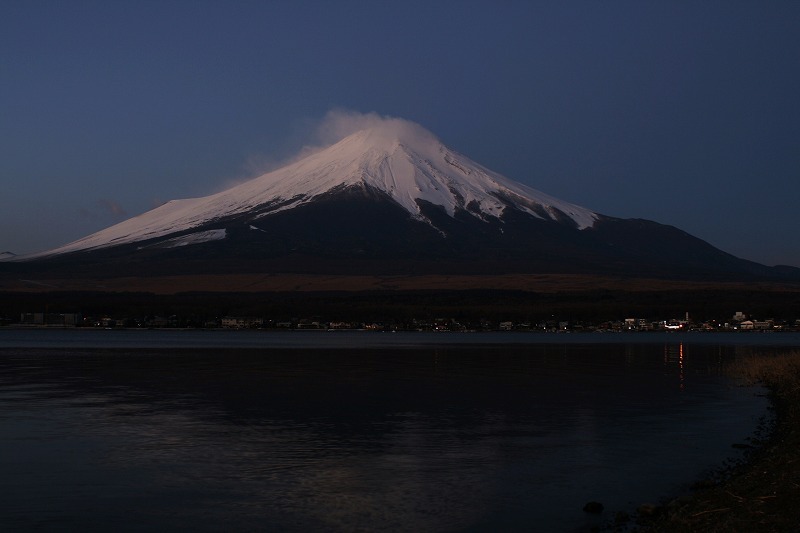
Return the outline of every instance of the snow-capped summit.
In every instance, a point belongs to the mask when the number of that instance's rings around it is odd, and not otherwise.
[[[422,210],[423,202],[442,207],[451,218],[458,212],[465,212],[484,220],[499,219],[510,206],[539,219],[571,224],[579,229],[591,227],[599,216],[588,209],[557,199],[493,172],[444,145],[436,136],[417,124],[402,119],[388,118],[375,121],[367,127],[349,135],[338,142],[300,160],[219,193],[206,197],[171,201],[157,208],[56,249],[25,257],[27,259],[153,240],[196,229],[208,230],[210,224],[218,223],[221,230],[226,219],[246,214],[254,221],[312,202],[323,195],[353,187],[365,187],[386,195],[408,212],[414,219],[434,225]],[[225,238],[217,232],[208,234],[214,239]],[[204,242],[201,235],[190,242]]]
[[[188,273],[264,273],[369,274],[450,273],[493,274],[502,273],[604,273],[623,276],[692,277],[716,280],[750,276],[800,278],[800,270],[773,269],[734,257],[678,229],[647,220],[610,217],[552,197],[493,172],[443,144],[436,136],[418,125],[404,120],[367,115],[352,123],[340,122],[347,130],[335,142],[285,166],[211,196],[174,201],[56,249],[28,256],[0,257],[5,269],[25,269],[102,276],[182,275]]]

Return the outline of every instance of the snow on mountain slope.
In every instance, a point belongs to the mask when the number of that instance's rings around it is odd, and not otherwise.
[[[144,247],[173,248],[213,241],[225,239],[227,233],[225,229],[214,229],[216,230],[202,231],[188,234],[172,238],[149,245]]]
[[[418,219],[425,220],[417,200],[423,200],[442,207],[452,216],[460,208],[481,216],[499,218],[509,203],[539,218],[562,220],[566,215],[580,229],[591,227],[598,216],[592,211],[557,199],[495,173],[446,147],[432,134],[417,124],[400,119],[386,119],[372,127],[359,131],[324,149],[296,162],[219,193],[207,197],[172,201],[150,211],[56,249],[24,257],[31,259],[75,251],[102,248],[152,239],[190,230],[231,216],[252,213],[254,219],[296,207],[330,191],[353,185],[363,184],[384,192]]]

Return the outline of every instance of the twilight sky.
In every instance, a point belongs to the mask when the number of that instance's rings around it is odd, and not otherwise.
[[[0,10],[0,252],[28,253],[56,247],[173,199],[208,195],[269,169],[317,139],[318,127],[330,110],[397,116],[420,123],[456,150],[491,169],[554,196],[611,216],[645,218],[676,226],[732,254],[767,264],[800,264],[800,1],[439,1],[435,2],[263,1],[69,1],[6,0]]]

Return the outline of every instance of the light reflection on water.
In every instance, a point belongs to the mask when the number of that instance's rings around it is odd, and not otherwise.
[[[720,374],[723,364],[735,356],[736,349],[716,345],[649,344],[384,347],[349,349],[82,349],[7,348],[0,350],[0,469],[0,529],[87,530],[189,529],[215,531],[226,529],[447,531],[452,530],[575,530],[597,522],[580,510],[588,500],[604,501],[609,514],[675,492],[732,453],[731,444],[750,436],[766,406],[753,390],[731,386]]]

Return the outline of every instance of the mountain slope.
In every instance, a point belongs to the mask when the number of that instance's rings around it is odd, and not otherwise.
[[[554,198],[495,173],[449,149],[422,127],[395,118],[381,126],[354,133],[334,145],[287,166],[212,196],[172,201],[158,208],[56,249],[26,257],[30,259],[65,253],[113,246],[162,237],[217,222],[221,224],[234,217],[245,214],[253,220],[298,207],[328,193],[354,186],[366,186],[386,194],[417,220],[428,221],[420,207],[420,201],[442,206],[451,217],[458,210],[466,210],[482,218],[499,218],[509,204],[540,218],[566,221],[582,229],[592,225],[597,215],[589,210]]]
[[[736,258],[678,229],[646,220],[625,220],[607,216],[555,198],[497,174],[450,149],[420,126],[398,119],[387,119],[378,125],[357,132],[328,147],[265,175],[208,197],[175,201],[53,250],[12,259],[17,269],[38,270],[56,269],[84,274],[142,276],[155,274],[265,272],[417,274],[426,273],[552,273],[607,274],[630,277],[729,279],[780,278],[800,279],[800,269],[772,268]]]

